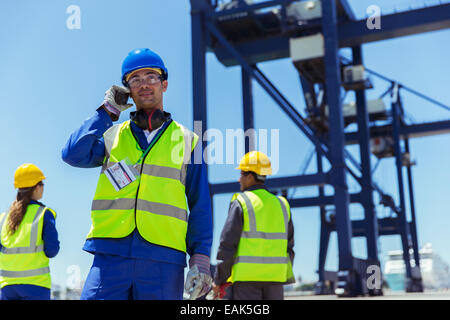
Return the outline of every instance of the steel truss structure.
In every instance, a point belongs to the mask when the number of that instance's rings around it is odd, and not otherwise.
[[[416,224],[411,163],[407,161],[409,153],[409,139],[420,136],[450,132],[450,120],[417,124],[406,124],[400,91],[407,90],[450,110],[447,106],[426,97],[389,79],[391,86],[385,94],[391,94],[391,112],[386,114],[389,123],[381,126],[370,121],[365,91],[366,87],[357,86],[348,89],[355,92],[357,132],[345,132],[346,119],[343,114],[342,97],[342,69],[344,65],[363,65],[362,45],[366,43],[448,28],[450,27],[450,4],[441,4],[382,16],[383,28],[373,30],[366,28],[366,20],[357,20],[346,0],[321,0],[321,17],[295,22],[287,14],[286,7],[297,1],[287,0],[261,1],[255,4],[242,0],[235,0],[231,6],[220,6],[217,0],[190,0],[192,24],[193,112],[194,121],[202,121],[202,131],[207,130],[206,76],[206,53],[211,50],[224,66],[241,66],[242,82],[243,131],[254,128],[252,81],[256,81],[314,145],[318,170],[316,174],[300,175],[268,179],[266,185],[272,190],[284,190],[305,186],[318,186],[318,197],[288,199],[292,208],[316,206],[320,208],[321,223],[317,294],[329,293],[326,281],[334,282],[338,296],[382,295],[382,288],[367,288],[368,266],[380,265],[377,242],[379,236],[400,235],[406,269],[406,291],[411,292],[423,291],[420,266]],[[302,116],[258,67],[258,63],[290,56],[290,40],[318,33],[323,36],[324,54],[319,64],[315,64],[312,72],[319,80],[309,77],[307,73],[300,71],[300,80],[308,111],[308,117]],[[398,204],[373,181],[370,140],[377,137],[390,137],[397,171],[398,191]],[[330,235],[333,230],[337,232],[339,259],[338,272],[331,272],[324,270]],[[367,239],[367,259],[356,259],[352,253],[351,238],[363,236]],[[235,182],[210,184],[212,195],[239,191],[239,185]],[[379,194],[382,204],[392,210],[394,217],[378,219],[375,211],[374,192]],[[364,209],[365,219],[351,221],[349,214],[349,203],[360,203]],[[361,190],[357,193],[349,193],[347,181],[349,174],[359,183]],[[360,163],[344,147],[351,144],[359,144]],[[317,85],[323,90],[328,113],[325,117],[323,111],[324,104],[319,105]],[[352,48],[352,59],[346,62],[339,54],[339,48]],[[407,219],[406,193],[403,177],[406,170],[411,221]],[[332,185],[335,195],[325,195],[324,185]],[[331,169],[324,173],[324,157],[330,163]],[[333,206],[335,212],[331,216],[327,214],[326,206]],[[202,141],[204,149],[206,142]]]

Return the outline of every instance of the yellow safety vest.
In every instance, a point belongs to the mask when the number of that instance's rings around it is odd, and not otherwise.
[[[44,214],[47,209],[51,211],[56,219],[56,215],[53,210],[37,204],[29,204],[22,221],[15,233],[10,235],[6,222],[10,215],[3,212],[0,216],[1,240],[2,248],[0,254],[0,285],[2,288],[8,285],[21,284],[26,284],[40,286],[51,289],[51,281],[49,265],[49,259],[44,252],[44,243],[42,237]]]
[[[198,136],[173,120],[165,130],[158,133],[154,140],[156,141],[146,156],[142,157],[145,153],[139,146],[131,131],[130,120],[112,127],[105,132],[104,137],[106,154],[103,167],[98,182],[93,202],[91,215],[92,225],[87,238],[122,238],[131,234],[136,227],[141,236],[148,242],[186,252],[186,238],[188,214],[185,192],[186,169],[191,158],[191,154],[198,140]],[[130,165],[139,162],[136,167],[141,174],[137,179],[119,191],[115,189],[104,173],[107,168],[125,159]]]
[[[287,251],[288,241],[288,224],[290,217],[290,209],[287,200],[282,196],[277,197],[264,189],[258,189],[234,194],[231,201],[238,200],[243,210],[243,229],[238,247],[236,253],[231,275],[228,282],[245,281],[272,282],[291,283],[294,279],[291,262]]]

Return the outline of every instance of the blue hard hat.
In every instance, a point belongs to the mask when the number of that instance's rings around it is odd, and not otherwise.
[[[131,72],[138,69],[145,68],[157,68],[161,69],[163,79],[167,80],[168,76],[168,72],[165,66],[163,61],[158,54],[147,48],[140,48],[134,50],[130,52],[124,60],[122,66],[122,83],[126,86],[126,76]]]

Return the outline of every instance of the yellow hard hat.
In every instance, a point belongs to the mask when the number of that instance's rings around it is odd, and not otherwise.
[[[14,176],[14,188],[26,188],[34,186],[46,178],[43,173],[38,167],[33,164],[27,163],[28,164],[23,164],[16,169]]]
[[[255,172],[256,174],[264,176],[272,174],[272,170],[270,161],[267,155],[261,152],[257,151],[251,151],[244,155],[240,161],[239,167],[235,168],[244,171],[248,171]]]

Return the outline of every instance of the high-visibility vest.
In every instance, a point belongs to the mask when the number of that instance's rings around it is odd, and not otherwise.
[[[290,209],[287,200],[282,196],[277,197],[264,189],[258,189],[234,194],[231,201],[238,200],[243,210],[243,229],[238,247],[236,253],[231,275],[228,282],[245,281],[272,282],[288,283],[293,282],[294,277],[291,262],[287,251],[288,241],[288,224],[290,217]]]
[[[155,142],[147,155],[141,158],[145,151],[140,148],[131,130],[130,121],[110,127],[104,134],[105,148],[106,153],[103,167],[98,182],[91,210],[92,225],[87,238],[122,238],[131,234],[136,227],[141,236],[148,242],[186,252],[186,238],[188,214],[185,190],[186,170],[193,150],[198,140],[198,136],[177,122],[173,121],[154,138]],[[123,160],[132,165],[140,161],[136,166],[140,174],[137,179],[119,191],[115,189],[104,173],[107,168]]]
[[[17,230],[11,235],[9,232],[7,224],[9,214],[3,213],[0,216],[1,240],[2,248],[0,254],[0,285],[2,288],[8,285],[25,284],[40,286],[51,289],[51,281],[49,265],[49,259],[44,252],[44,242],[42,238],[42,233],[45,213],[48,209],[56,219],[56,215],[53,210],[37,204],[30,204]]]

